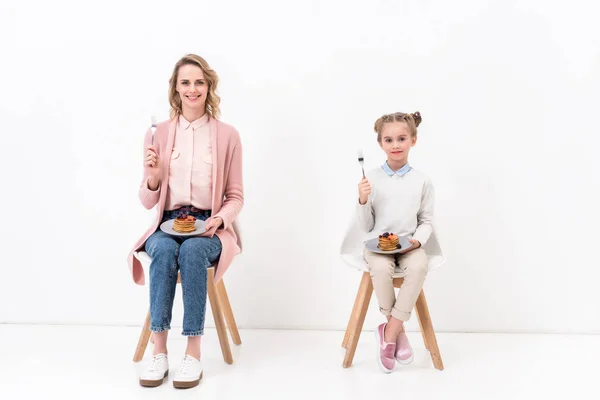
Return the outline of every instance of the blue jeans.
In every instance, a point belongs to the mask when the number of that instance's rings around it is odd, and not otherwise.
[[[182,336],[203,336],[205,319],[207,296],[207,285],[208,267],[218,260],[222,249],[221,240],[215,235],[211,238],[205,237],[178,237],[169,235],[158,228],[146,241],[145,250],[152,259],[150,267],[150,309],[151,323],[150,330],[154,332],[161,332],[170,329],[172,314],[173,303],[177,282],[178,270],[180,270],[184,310],[183,327]],[[176,218],[180,211],[164,211],[162,222]],[[206,220],[210,215],[210,211],[188,212],[199,219]]]

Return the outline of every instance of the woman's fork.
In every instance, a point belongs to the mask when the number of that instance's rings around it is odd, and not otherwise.
[[[155,116],[151,116],[151,126],[152,136],[152,140],[151,144],[153,145],[154,140],[154,136],[156,129],[157,125],[157,121]]]

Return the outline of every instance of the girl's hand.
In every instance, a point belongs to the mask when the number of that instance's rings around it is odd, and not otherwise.
[[[209,218],[206,223],[205,228],[205,232],[199,236],[203,236],[211,238],[213,237],[217,229],[222,225],[223,221],[220,217],[216,217],[212,218]]]
[[[407,253],[411,251],[420,247],[421,247],[421,243],[418,241],[413,239],[409,239],[410,244],[411,242],[411,247],[410,247],[406,250],[400,253],[403,253],[401,254]]]
[[[369,195],[371,192],[371,187],[367,179],[363,178],[360,182],[358,186],[359,200],[359,204],[363,205],[367,203]]]

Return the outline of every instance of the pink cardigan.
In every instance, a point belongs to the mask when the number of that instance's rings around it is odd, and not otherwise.
[[[242,148],[239,134],[235,128],[210,117],[211,142],[213,165],[213,180],[212,217],[218,216],[222,218],[224,227],[216,232],[222,244],[222,251],[215,274],[215,283],[220,280],[235,256],[241,252],[242,247],[235,221],[243,205],[242,156]],[[153,224],[135,244],[128,257],[129,268],[135,283],[141,285],[145,285],[145,276],[143,268],[139,260],[133,256],[134,251],[143,250],[148,237],[155,232],[161,220],[165,206],[168,185],[170,156],[172,151],[177,123],[177,119],[161,122],[156,129],[154,139],[154,144],[158,152],[159,160],[162,164],[162,176],[159,190],[154,192],[148,190],[146,182],[149,175],[148,169],[144,167],[144,175],[139,192],[140,200],[145,208],[150,209],[158,204],[156,218]],[[151,143],[151,132],[149,129],[145,136],[144,151]]]

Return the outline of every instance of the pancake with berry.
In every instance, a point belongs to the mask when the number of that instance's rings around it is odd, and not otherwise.
[[[196,231],[195,223],[196,219],[195,217],[187,214],[180,214],[174,221],[173,226],[173,230],[180,233],[188,233]]]
[[[378,248],[384,251],[388,251],[397,250],[399,243],[399,237],[393,233],[385,232],[379,236]]]

